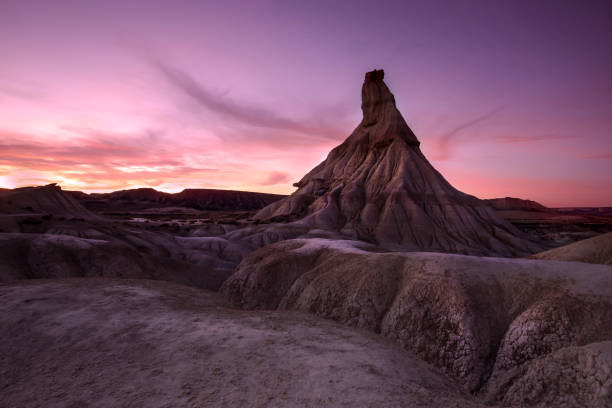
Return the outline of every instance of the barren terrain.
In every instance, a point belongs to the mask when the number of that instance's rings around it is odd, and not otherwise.
[[[487,406],[512,407],[576,407],[607,408],[612,406],[612,219],[607,208],[550,209],[532,201],[507,197],[484,201],[456,189],[432,166],[420,150],[420,142],[402,117],[380,69],[367,73],[362,90],[363,119],[350,136],[298,182],[291,196],[189,188],[176,195],[143,188],[100,194],[65,191],[56,185],[0,190],[0,330],[0,373],[1,407],[155,407],[188,406],[237,407],[247,406],[454,407]]]
[[[0,329],[4,335],[0,347],[0,373],[1,405],[8,407],[170,407],[238,407],[251,406],[288,407],[352,406],[375,407],[417,406],[424,407],[471,407],[482,406],[434,368],[376,335],[298,312],[252,312],[233,309],[216,293],[161,282],[101,279],[79,279],[13,283],[0,285]]]
[[[602,407],[610,403],[612,338],[612,271],[608,265],[499,258],[484,258],[450,254],[371,252],[374,248],[346,241],[309,239],[284,241],[261,249],[249,255],[220,289],[234,304],[247,309],[300,310],[373,331],[391,339],[454,378],[468,390],[493,403],[518,403],[523,406],[547,406],[568,403],[570,396],[578,406]],[[586,368],[580,359],[571,364],[565,361],[592,350],[602,350],[595,370],[590,362]],[[545,374],[559,364],[569,364],[567,370],[549,377]],[[529,384],[535,380],[545,385],[535,391]]]

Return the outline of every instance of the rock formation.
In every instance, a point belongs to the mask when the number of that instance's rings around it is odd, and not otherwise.
[[[524,406],[561,406],[569,397],[575,400],[567,406],[603,407],[611,401],[612,375],[609,368],[612,363],[612,271],[610,266],[517,259],[487,258],[450,254],[411,252],[373,252],[374,247],[352,241],[303,239],[283,241],[255,251],[245,258],[234,273],[221,287],[221,292],[235,305],[248,309],[284,309],[304,311],[376,332],[395,341],[491,402]],[[532,380],[544,381],[546,386],[534,388]]]
[[[255,217],[258,221],[297,221],[318,228],[339,231],[348,237],[377,243],[389,248],[401,250],[421,250],[464,253],[468,254],[513,256],[529,254],[541,250],[539,246],[527,240],[510,224],[500,219],[488,205],[481,200],[456,190],[430,164],[420,150],[418,140],[396,107],[394,96],[383,81],[384,73],[381,69],[366,74],[362,90],[362,102],[363,120],[345,141],[331,151],[326,159],[295,184],[298,189],[291,196],[271,204],[258,212]]]

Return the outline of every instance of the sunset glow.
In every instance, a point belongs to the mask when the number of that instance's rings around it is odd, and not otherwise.
[[[329,150],[343,141],[361,120],[360,93],[364,72],[380,67],[402,113],[421,142],[421,148],[433,165],[458,189],[482,198],[509,196],[535,200],[547,206],[612,206],[612,47],[611,3],[588,2],[592,7],[577,7],[578,2],[379,2],[193,1],[73,2],[2,1],[0,11],[0,188],[57,183],[65,189],[99,192],[146,186],[173,193],[188,188],[217,188],[289,194],[294,182],[325,158]]]

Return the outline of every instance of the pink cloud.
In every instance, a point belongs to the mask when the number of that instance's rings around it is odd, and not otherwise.
[[[548,207],[599,206],[612,206],[612,192],[609,188],[609,180],[586,180],[578,178],[558,177],[542,177],[535,175],[531,177],[505,177],[493,175],[476,174],[468,171],[457,171],[447,177],[452,184],[459,189],[481,198],[495,198],[508,196],[534,200]]]
[[[288,180],[299,177],[321,158],[333,142],[322,147],[315,143],[303,147],[295,157],[290,149],[263,147],[254,143],[247,148],[237,141],[228,140],[216,145],[193,137],[179,138],[172,134],[150,130],[116,133],[76,127],[61,127],[69,132],[70,138],[50,136],[43,138],[30,134],[0,130],[0,187],[15,187],[56,182],[68,189],[77,189],[92,192],[151,186],[167,191],[179,191],[185,188],[217,188],[267,192],[285,194],[294,190]],[[291,170],[269,172],[270,167]]]
[[[50,181],[58,180],[64,184],[94,188],[99,187],[111,189],[128,185],[145,184],[162,184],[164,180],[215,174],[218,168],[204,166],[198,167],[190,166],[181,161],[184,154],[179,148],[174,149],[163,141],[154,141],[147,132],[134,135],[120,134],[116,135],[90,131],[67,142],[41,141],[32,136],[0,131],[0,167],[3,171],[5,178],[9,177],[16,183],[41,180]]]
[[[495,115],[504,108],[500,107],[482,115],[465,122],[457,126],[437,139],[435,143],[435,148],[436,150],[433,158],[436,160],[449,160],[453,155],[452,148],[453,150],[457,138],[462,132],[483,122],[486,121]]]
[[[602,154],[598,155],[593,155],[583,156],[584,159],[595,160],[607,160],[612,159],[612,154]]]
[[[155,66],[171,84],[194,100],[203,107],[219,114],[249,125],[258,127],[282,129],[310,133],[318,129],[310,127],[299,122],[283,117],[272,111],[260,107],[250,106],[238,103],[227,98],[220,94],[215,95],[198,82],[184,71],[161,62],[157,62]]]
[[[282,172],[275,171],[273,172],[268,173],[268,177],[260,183],[260,184],[264,186],[269,185],[274,185],[282,183],[287,183],[290,179],[290,175],[286,173]]]
[[[539,135],[531,136],[527,135],[507,136],[498,136],[494,139],[503,143],[531,143],[545,141],[574,138],[576,136],[562,135],[556,135],[552,134],[550,135]]]

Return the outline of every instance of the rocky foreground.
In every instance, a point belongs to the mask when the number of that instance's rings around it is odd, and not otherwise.
[[[612,402],[611,390],[612,384],[612,271],[609,266],[579,263],[476,257],[451,254],[372,252],[375,248],[347,241],[309,239],[284,241],[261,249],[249,255],[220,289],[234,304],[247,309],[268,309],[304,311],[378,333],[391,340],[435,366],[489,403],[524,406],[578,406],[603,407]]]
[[[434,407],[474,407],[482,406],[436,369],[374,334],[298,312],[252,312],[233,309],[216,293],[162,282],[102,279],[73,279],[65,280],[18,282],[0,285],[0,327],[3,337],[0,347],[0,405],[4,407],[290,407],[394,407],[403,406]]]

